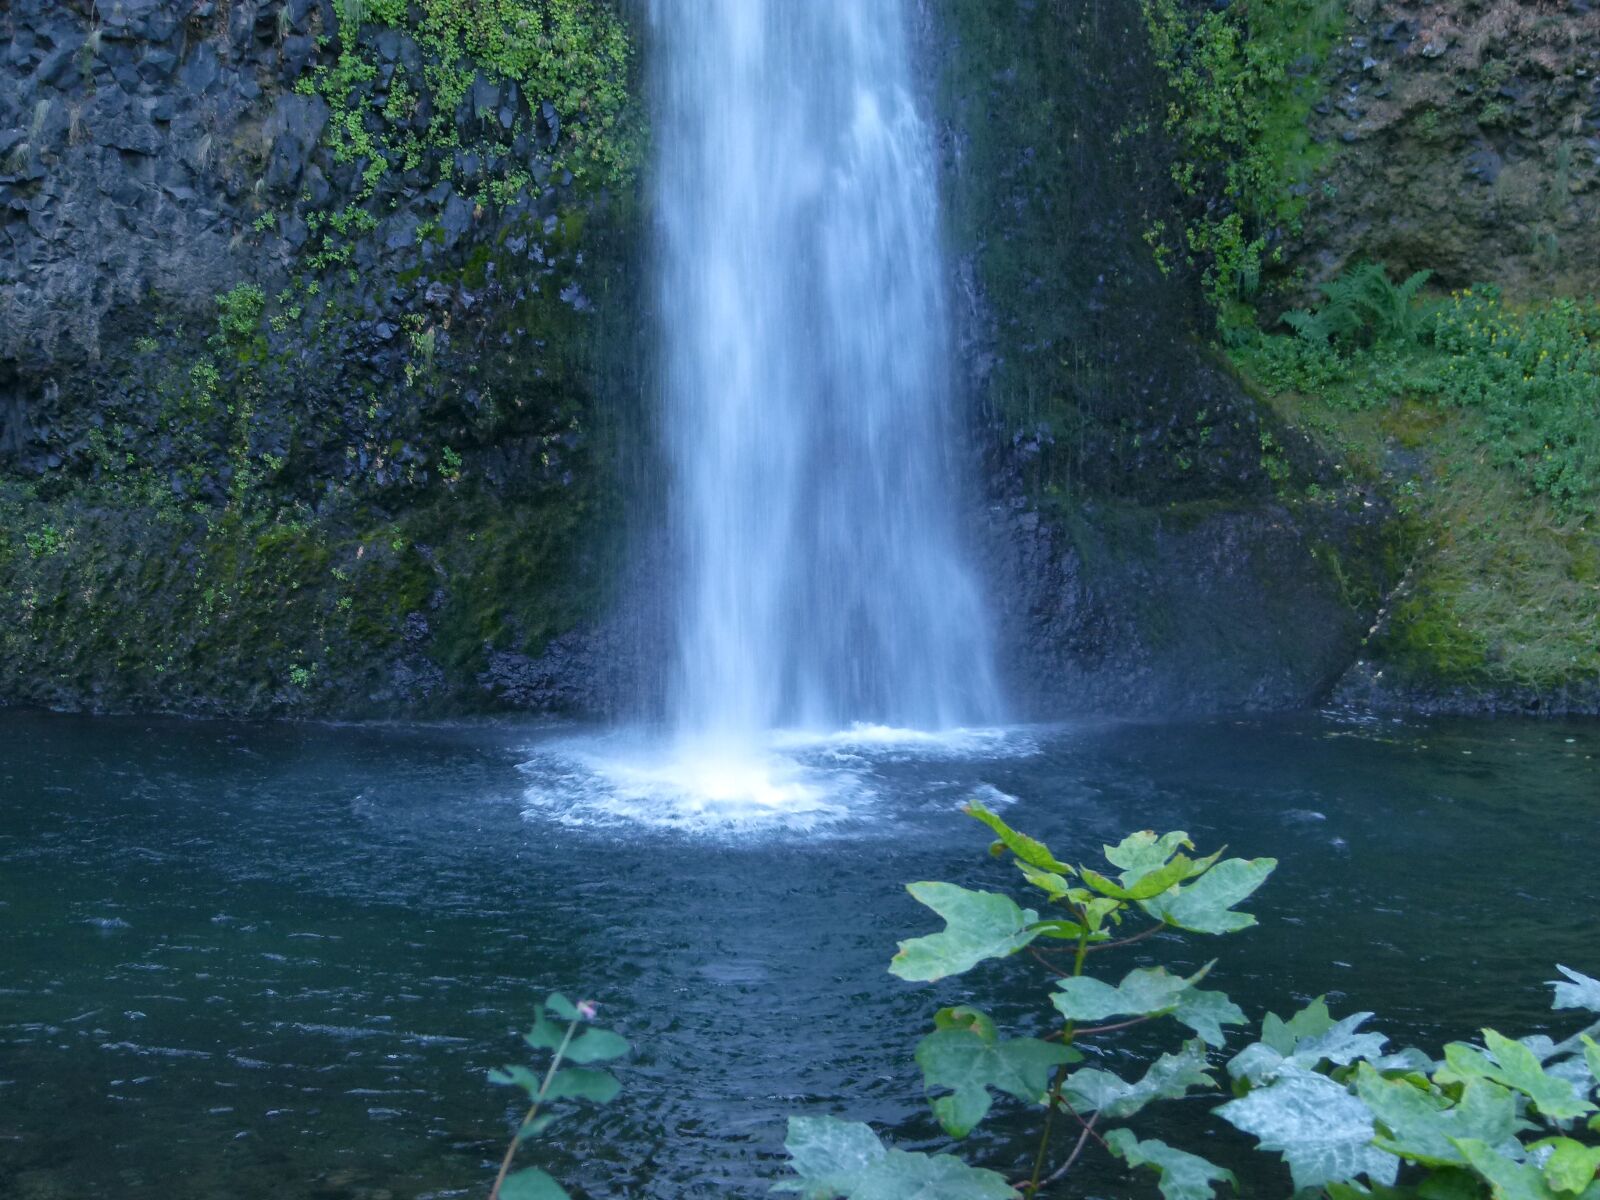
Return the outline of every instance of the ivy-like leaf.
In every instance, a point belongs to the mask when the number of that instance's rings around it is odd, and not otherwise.
[[[1550,1153],[1543,1166],[1544,1181],[1551,1190],[1579,1195],[1596,1182],[1596,1174],[1600,1169],[1600,1146],[1588,1146],[1567,1137],[1553,1137],[1536,1142],[1530,1149],[1537,1150],[1548,1148]]]
[[[1115,847],[1103,847],[1104,856],[1113,865],[1120,868],[1130,876],[1138,877],[1163,867],[1180,847],[1193,850],[1193,845],[1185,831],[1170,832],[1159,837],[1152,831],[1140,831],[1129,835]]]
[[[1360,1063],[1356,1080],[1357,1094],[1389,1135],[1378,1137],[1376,1144],[1397,1156],[1431,1167],[1466,1164],[1453,1139],[1475,1139],[1498,1146],[1514,1138],[1519,1128],[1514,1093],[1488,1080],[1471,1080],[1464,1086],[1460,1099],[1453,1104],[1437,1091],[1423,1089],[1407,1081],[1386,1079],[1368,1063]]]
[[[620,1084],[609,1072],[590,1068],[564,1068],[556,1072],[546,1094],[548,1100],[569,1098],[584,1099],[601,1104],[609,1103],[620,1091]]]
[[[1245,1025],[1246,1015],[1224,992],[1190,988],[1181,995],[1178,1006],[1171,1012],[1174,1018],[1194,1031],[1209,1045],[1220,1048],[1227,1042],[1222,1025]]]
[[[1060,874],[1038,870],[1023,863],[1017,864],[1027,882],[1044,892],[1052,902],[1058,901],[1068,894],[1072,886],[1068,880]]]
[[[1231,859],[1218,863],[1188,886],[1179,886],[1156,897],[1137,902],[1151,915],[1176,927],[1199,933],[1219,934],[1235,932],[1255,924],[1257,920],[1250,914],[1233,911],[1233,906],[1247,898],[1263,884],[1278,863],[1274,858],[1258,858],[1253,860]]]
[[[882,1158],[888,1152],[878,1137],[865,1123],[845,1121],[829,1117],[790,1117],[785,1145],[793,1166],[802,1179],[819,1183],[827,1179],[854,1176]],[[774,1190],[804,1190],[804,1185],[790,1181],[777,1185]]]
[[[1096,1110],[1106,1119],[1127,1119],[1155,1100],[1181,1098],[1192,1088],[1208,1088],[1215,1085],[1208,1073],[1205,1046],[1199,1039],[1190,1039],[1178,1054],[1164,1054],[1153,1063],[1140,1081],[1132,1084],[1106,1071],[1091,1068],[1078,1071],[1068,1076],[1062,1091],[1077,1112],[1083,1114]]]
[[[1069,1020],[1093,1022],[1116,1016],[1139,1016],[1166,1012],[1176,1007],[1180,995],[1209,971],[1211,963],[1191,978],[1176,977],[1161,967],[1132,969],[1117,986],[1088,976],[1061,979],[1051,999],[1058,1011]]]
[[[798,1192],[807,1200],[993,1200],[1014,1200],[1018,1195],[1002,1176],[992,1171],[971,1167],[951,1155],[930,1155],[890,1149],[864,1124],[826,1117],[810,1118],[790,1118],[785,1145],[799,1179],[781,1181],[772,1190]]]
[[[1010,850],[1020,862],[1041,871],[1070,875],[1074,871],[1072,867],[1058,860],[1043,843],[1012,829],[997,815],[976,800],[970,800],[962,810],[985,824],[995,833],[1003,847]]]
[[[1269,1085],[1254,1089],[1245,1096],[1222,1105],[1215,1111],[1239,1129],[1256,1136],[1263,1149],[1279,1151],[1289,1166],[1296,1190],[1365,1177],[1378,1184],[1393,1184],[1400,1160],[1372,1144],[1376,1133],[1372,1116],[1364,1103],[1328,1077],[1288,1065]]]
[[[518,1065],[512,1065],[503,1068],[491,1069],[488,1073],[488,1079],[491,1083],[521,1087],[531,1098],[537,1095],[543,1080],[528,1068]]]
[[[1571,982],[1551,981],[1549,985],[1554,989],[1553,1009],[1583,1009],[1600,1014],[1600,981],[1587,976],[1568,967],[1558,964],[1557,969]]]
[[[1536,1055],[1529,1048],[1490,1029],[1484,1029],[1485,1044],[1492,1059],[1481,1050],[1466,1043],[1449,1043],[1444,1049],[1446,1066],[1437,1073],[1436,1080],[1441,1083],[1465,1082],[1474,1078],[1490,1079],[1527,1096],[1544,1116],[1556,1120],[1566,1120],[1595,1111],[1595,1105],[1582,1097],[1569,1080],[1546,1074]]]
[[[503,1200],[571,1200],[567,1191],[546,1172],[538,1168],[526,1168],[507,1176],[501,1186],[499,1193]]]
[[[1111,1152],[1124,1160],[1131,1168],[1148,1167],[1156,1171],[1160,1191],[1165,1200],[1211,1200],[1218,1184],[1227,1183],[1237,1189],[1237,1180],[1233,1173],[1198,1156],[1175,1148],[1157,1139],[1140,1140],[1129,1129],[1115,1129],[1105,1134],[1105,1142]]]
[[[1189,877],[1192,860],[1180,853],[1163,866],[1144,874],[1129,872],[1124,874],[1125,883],[1119,884],[1088,868],[1082,870],[1081,875],[1084,881],[1096,890],[1107,896],[1124,901],[1137,901],[1151,898]]]
[[[1263,1021],[1263,1039],[1245,1048],[1227,1065],[1230,1076],[1260,1086],[1288,1070],[1310,1070],[1323,1061],[1340,1066],[1382,1054],[1388,1039],[1376,1033],[1356,1032],[1372,1013],[1358,1013],[1334,1022],[1320,998],[1286,1022],[1270,1014]],[[1381,1069],[1428,1069],[1432,1061],[1414,1051],[1386,1059]]]
[[[1192,986],[1208,973],[1212,964],[1208,964],[1189,979],[1171,975],[1163,968],[1135,968],[1116,986],[1086,976],[1062,980],[1051,1001],[1066,1019],[1093,1022],[1116,1016],[1139,1017],[1169,1013],[1199,1034],[1209,1044],[1220,1047],[1225,1041],[1222,1024],[1244,1024],[1244,1013],[1223,993],[1202,990]]]
[[[1337,1065],[1347,1065],[1359,1059],[1381,1055],[1388,1040],[1385,1036],[1374,1032],[1358,1033],[1358,1028],[1374,1015],[1370,1012],[1361,1012],[1341,1019],[1322,1032],[1300,1038],[1295,1045],[1289,1061],[1311,1068],[1322,1060]]]
[[[1591,1037],[1586,1034],[1580,1038],[1584,1049],[1584,1058],[1589,1072],[1595,1083],[1596,1089],[1600,1092],[1600,1045]]]
[[[598,1028],[590,1028],[569,1043],[565,1056],[571,1062],[582,1064],[611,1060],[625,1055],[629,1049],[629,1043],[619,1035],[611,1031]]]
[[[1113,882],[1097,872],[1085,869],[1080,872],[1084,880],[1101,893],[1125,901],[1136,901],[1153,898],[1174,885],[1203,874],[1217,862],[1223,852],[1219,851],[1203,859],[1193,860],[1180,852],[1162,865],[1147,869],[1141,866],[1122,872],[1119,882]]]
[[[1029,927],[1039,920],[1035,910],[1024,910],[1007,896],[988,892],[971,891],[950,883],[920,882],[907,886],[912,896],[944,918],[948,927],[942,932],[901,942],[889,967],[890,972],[908,981],[933,981],[967,971],[984,959],[1005,957],[1028,945],[1038,934]]]
[[[1263,1020],[1261,1040],[1286,1058],[1293,1053],[1295,1045],[1301,1038],[1314,1036],[1332,1029],[1335,1023],[1327,1007],[1324,997],[1318,997],[1286,1021],[1275,1014],[1269,1013]]]
[[[1530,1163],[1515,1160],[1483,1142],[1472,1139],[1459,1139],[1456,1143],[1457,1148],[1476,1172],[1491,1185],[1495,1200],[1563,1200],[1560,1196],[1549,1188],[1539,1167]]]
[[[963,1137],[987,1115],[991,1104],[991,1087],[1028,1104],[1043,1104],[1053,1068],[1078,1057],[1066,1046],[1033,1038],[999,1039],[991,1019],[976,1010],[964,1009],[941,1012],[940,1027],[923,1039],[916,1050],[915,1059],[923,1071],[926,1088],[951,1092],[932,1101],[933,1111],[947,1133],[956,1138]]]

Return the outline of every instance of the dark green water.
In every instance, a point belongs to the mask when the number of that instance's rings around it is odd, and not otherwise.
[[[1372,722],[1325,717],[1180,725],[1110,724],[1029,731],[997,750],[833,749],[817,761],[851,773],[854,817],[808,830],[775,825],[741,833],[642,826],[547,799],[562,760],[529,751],[551,734],[529,727],[301,727],[77,719],[0,713],[0,1197],[18,1198],[483,1196],[513,1113],[510,1093],[485,1085],[484,1069],[518,1057],[513,1032],[548,988],[600,997],[608,1021],[635,1041],[622,1098],[594,1124],[570,1123],[549,1166],[589,1196],[761,1195],[779,1172],[784,1117],[825,1112],[868,1119],[912,1141],[932,1137],[910,1053],[934,1008],[983,994],[1001,1018],[1020,1023],[1043,984],[1024,964],[930,988],[901,984],[883,971],[896,940],[934,927],[900,885],[918,877],[1002,885],[979,828],[954,810],[979,785],[1016,798],[1007,815],[1072,858],[1135,828],[1188,828],[1200,846],[1283,860],[1254,905],[1262,926],[1230,940],[1151,939],[1117,966],[1223,958],[1212,978],[1256,1016],[1326,991],[1337,1010],[1377,1009],[1384,1032],[1429,1047],[1488,1023],[1519,1034],[1558,1029],[1543,984],[1557,961],[1600,975],[1600,725]],[[1191,1102],[1170,1122],[1191,1147],[1230,1158],[1240,1146]],[[1022,1152],[1002,1123],[981,1151],[1000,1167]],[[1090,1171],[1080,1183],[1089,1195],[1131,1194],[1116,1174]],[[1156,1044],[1135,1042],[1109,1051],[1110,1065]],[[563,778],[558,795],[579,795],[583,779]]]

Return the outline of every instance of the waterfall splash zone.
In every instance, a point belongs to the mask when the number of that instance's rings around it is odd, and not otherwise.
[[[819,825],[864,802],[868,791],[854,765],[824,762],[828,738],[796,747],[790,728],[845,730],[834,747],[862,742],[864,727],[953,733],[894,735],[901,742],[966,735],[1001,716],[981,595],[961,544],[957,440],[930,131],[917,110],[901,0],[656,0],[658,34],[656,201],[665,383],[660,421],[671,475],[668,521],[677,553],[675,651],[666,724],[675,732],[665,756],[606,758],[593,747],[574,756],[580,774],[610,797],[601,807],[644,811],[645,801],[676,797],[656,819],[734,824],[775,812]]]
[[[797,730],[774,731],[759,743],[665,741],[630,731],[555,740],[532,749],[521,770],[536,782],[525,792],[525,813],[531,821],[551,820],[572,827],[642,826],[694,835],[757,836],[788,832],[809,833],[895,817],[884,805],[897,789],[884,784],[883,770],[908,763],[972,763],[1029,757],[1038,751],[1034,731],[1016,728],[960,728],[937,732],[861,725],[821,735]],[[931,803],[952,808],[977,793],[992,807],[1010,803],[1010,797],[984,785],[964,785],[950,796],[931,796]]]

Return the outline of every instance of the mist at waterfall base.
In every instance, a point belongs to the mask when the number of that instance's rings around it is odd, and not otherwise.
[[[933,145],[913,95],[907,16],[898,0],[661,0],[654,6],[657,252],[663,374],[660,410],[671,542],[676,549],[674,636],[664,737],[625,733],[545,750],[538,766],[548,784],[535,800],[657,821],[745,826],[775,819],[811,826],[871,801],[871,781],[859,764],[877,752],[961,755],[1008,740],[991,727],[1000,714],[984,606],[958,536],[960,497]]]

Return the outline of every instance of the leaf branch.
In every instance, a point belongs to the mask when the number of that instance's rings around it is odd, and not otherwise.
[[[561,1043],[555,1051],[551,1062],[532,1104],[515,1131],[501,1163],[488,1200],[498,1200],[501,1188],[508,1174],[524,1130],[534,1120],[578,1026],[582,1018],[574,1017],[570,1022]]]

